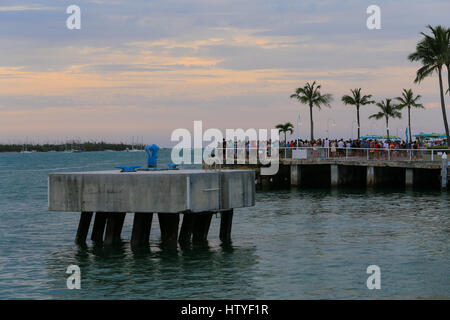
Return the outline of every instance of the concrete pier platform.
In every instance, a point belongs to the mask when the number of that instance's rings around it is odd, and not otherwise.
[[[220,240],[230,241],[232,215],[235,208],[250,207],[255,205],[255,172],[251,170],[172,170],[121,172],[117,169],[109,171],[56,173],[48,175],[48,205],[50,211],[80,212],[81,216],[75,242],[79,244],[85,243],[93,213],[95,217],[91,238],[94,242],[102,242],[106,245],[112,245],[119,242],[124,220],[126,213],[135,213],[131,240],[131,246],[147,245],[154,213],[158,213],[162,241],[175,242],[206,241],[212,216],[216,212],[221,212]],[[184,214],[180,235],[178,234],[180,214]]]

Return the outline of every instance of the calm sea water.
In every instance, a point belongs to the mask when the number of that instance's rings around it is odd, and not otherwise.
[[[450,298],[450,193],[392,190],[371,191],[363,190],[292,190],[257,193],[256,207],[235,210],[231,245],[222,246],[218,238],[220,220],[213,218],[208,245],[169,252],[160,249],[158,220],[154,216],[149,251],[132,252],[129,247],[132,219],[132,215],[128,214],[125,221],[122,246],[112,251],[92,246],[82,249],[73,245],[79,214],[51,212],[47,211],[47,174],[54,172],[110,169],[118,165],[145,164],[145,153],[99,152],[95,153],[60,153],[0,154],[0,299],[307,299]],[[81,267],[81,290],[66,289],[66,269],[71,263]],[[373,264],[381,267],[381,290],[368,290],[366,267]],[[169,151],[162,151],[159,164],[169,162]]]

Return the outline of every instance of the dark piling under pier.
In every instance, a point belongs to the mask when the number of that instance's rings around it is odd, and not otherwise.
[[[207,211],[207,212],[177,214],[179,213],[157,213],[158,217],[161,234],[161,242],[168,245],[176,246],[177,242],[183,245],[194,243],[201,243],[207,241],[212,217],[217,212]],[[94,225],[92,229],[91,238],[93,242],[102,243],[106,246],[118,245],[121,241],[121,234],[126,213],[111,213],[97,212],[95,215]],[[153,213],[135,213],[134,218],[130,243],[133,248],[149,246],[149,241],[153,217]],[[235,210],[231,209],[219,212],[221,217],[219,239],[223,242],[231,242],[232,221]],[[81,212],[75,243],[79,245],[85,245],[91,221],[93,216],[93,212]],[[179,227],[180,215],[183,216],[181,227]]]

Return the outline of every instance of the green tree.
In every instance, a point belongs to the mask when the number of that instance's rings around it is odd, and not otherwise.
[[[447,68],[450,76],[449,66],[450,68],[450,34],[449,30],[441,26],[433,27],[429,25],[426,27],[431,31],[432,35],[428,35],[422,32],[421,34],[424,38],[417,43],[416,47],[416,51],[408,56],[409,61],[421,61],[422,67],[417,70],[414,82],[419,83],[425,78],[432,75],[436,70],[438,74],[440,92],[441,108],[448,144],[450,140],[450,136],[445,104],[443,83],[442,76],[442,71],[444,64]],[[450,78],[449,80],[449,86],[450,84]]]
[[[381,111],[377,113],[370,116],[369,118],[373,118],[378,120],[384,118],[385,118],[386,123],[387,135],[388,140],[390,136],[389,131],[389,118],[400,118],[402,117],[399,106],[395,105],[391,103],[392,99],[386,99],[376,104],[381,110]]]
[[[311,85],[308,81],[304,87],[300,87],[296,89],[295,93],[290,96],[291,99],[297,99],[300,103],[308,105],[310,110],[310,120],[311,136],[311,140],[314,140],[314,134],[313,111],[313,107],[316,107],[321,110],[321,106],[324,105],[330,107],[330,103],[332,100],[332,94],[323,94],[320,92],[321,86],[316,84],[315,80]]]
[[[362,106],[375,103],[375,101],[371,100],[372,96],[373,95],[361,95],[361,88],[356,88],[358,89],[351,90],[352,95],[344,95],[341,100],[344,104],[345,105],[351,105],[356,106],[357,114],[358,136],[358,140],[360,137],[360,116],[359,109],[360,111],[360,106]]]
[[[424,106],[417,102],[421,99],[421,95],[414,96],[412,89],[403,89],[402,96],[396,98],[399,102],[399,106],[398,104],[399,109],[402,109],[406,107],[408,110],[408,123],[409,141],[412,141],[411,119],[411,108],[424,108]]]
[[[291,135],[293,132],[293,127],[292,123],[288,122],[284,124],[279,124],[274,127],[280,131],[278,132],[283,132],[285,136],[285,144],[287,139],[287,137],[286,136],[288,131]]]

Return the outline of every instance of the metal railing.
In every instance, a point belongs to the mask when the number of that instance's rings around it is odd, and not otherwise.
[[[444,153],[450,156],[450,149],[401,149],[379,148],[352,148],[346,147],[342,148],[336,147],[278,147],[279,159],[318,160],[316,161],[333,159],[340,160],[347,160],[386,161],[413,161],[436,162],[440,162]],[[235,159],[244,159],[249,160],[252,156],[260,159],[263,155],[269,157],[273,156],[277,153],[276,147],[265,147],[261,148],[249,147],[244,148],[217,148],[219,157]]]
[[[396,161],[428,161],[426,162],[442,161],[442,154],[445,153],[450,156],[450,149],[401,149],[379,148],[353,148],[345,147],[341,148],[337,147],[331,147],[327,148],[323,147],[297,147],[289,148],[285,147],[280,149],[280,159],[306,159],[323,160],[328,159],[351,160]]]

